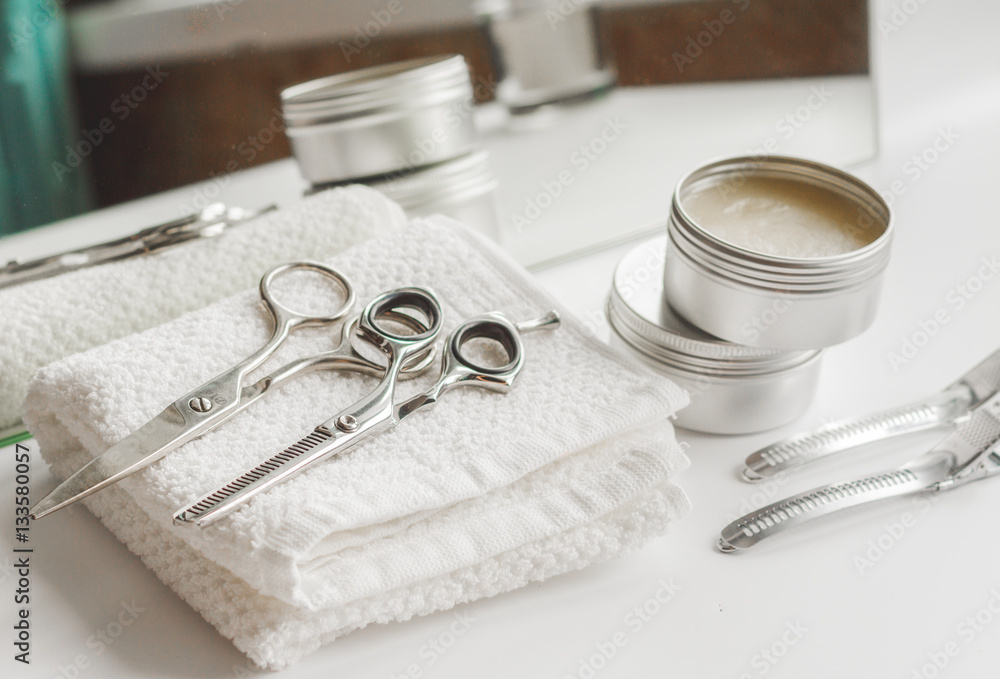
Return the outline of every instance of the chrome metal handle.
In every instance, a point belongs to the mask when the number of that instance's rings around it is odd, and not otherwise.
[[[355,293],[353,287],[347,278],[337,270],[318,262],[298,261],[277,266],[267,271],[261,279],[259,286],[259,291],[263,305],[274,320],[274,332],[287,332],[296,327],[324,326],[339,321],[353,308],[355,301]],[[343,292],[345,299],[337,309],[327,314],[309,314],[296,311],[279,301],[274,295],[271,288],[276,279],[296,271],[308,271],[313,272],[335,283]]]
[[[469,319],[457,327],[448,337],[443,355],[441,374],[438,381],[429,389],[394,406],[394,420],[398,422],[418,410],[433,406],[444,392],[459,386],[467,385],[502,393],[508,393],[523,368],[524,353],[520,335],[543,329],[555,329],[562,323],[558,312],[553,310],[541,317],[516,324],[499,312],[492,312]],[[486,339],[499,343],[506,354],[507,363],[496,367],[480,364],[477,359],[464,353],[466,343],[475,339]]]
[[[394,424],[392,399],[400,372],[414,357],[418,360],[433,343],[440,331],[442,319],[441,305],[432,292],[418,288],[402,288],[378,296],[369,303],[361,314],[358,326],[363,335],[384,352],[389,360],[381,381],[372,393],[315,428],[309,435],[217,490],[204,496],[187,508],[174,514],[174,524],[208,526],[234,511],[256,495],[293,476],[312,464],[343,453],[358,443],[387,429]],[[423,328],[421,332],[405,335],[392,332],[378,325],[405,309],[413,309],[423,314],[425,322],[412,319],[406,326]]]
[[[974,397],[970,389],[961,383],[929,398],[900,407],[860,417],[842,420],[805,433],[797,434],[761,449],[747,457],[742,475],[745,480],[755,482],[767,479],[838,452],[904,434],[954,423],[967,415]]]
[[[722,530],[717,546],[718,551],[726,553],[748,548],[768,537],[846,508],[926,490],[937,490],[937,484],[948,478],[954,459],[951,454],[939,453],[919,462],[898,469],[875,474],[860,479],[822,486],[787,498],[748,514],[732,522]]]

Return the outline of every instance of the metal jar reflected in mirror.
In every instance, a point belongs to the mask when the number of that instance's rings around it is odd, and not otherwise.
[[[471,115],[460,116],[455,113],[472,107],[472,87],[465,60],[460,56],[439,56],[399,62],[356,70],[292,86],[281,92],[282,110],[293,152],[306,179],[314,184],[324,184],[403,171],[445,161],[471,151],[477,146],[476,130]]]
[[[463,56],[445,55],[387,64],[353,71],[296,85],[282,91],[282,110],[291,147],[304,177],[312,184],[309,193],[351,183],[366,183],[397,201],[412,217],[443,213],[496,238],[498,230],[493,194],[497,182],[490,171],[488,154],[480,149],[473,117],[473,92],[468,68]]]

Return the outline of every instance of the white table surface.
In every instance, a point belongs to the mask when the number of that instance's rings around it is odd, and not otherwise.
[[[816,401],[801,420],[778,431],[745,437],[714,437],[678,432],[689,445],[693,466],[680,478],[696,509],[667,536],[625,558],[458,609],[475,621],[433,664],[424,645],[447,638],[453,611],[397,625],[369,627],[317,651],[281,675],[290,679],[401,676],[415,663],[424,677],[517,676],[534,677],[993,677],[1000,665],[1000,546],[993,533],[1000,510],[1000,481],[988,481],[944,494],[934,504],[903,501],[851,512],[810,529],[775,538],[744,554],[722,555],[712,549],[720,528],[735,515],[798,490],[899,462],[931,445],[933,433],[842,458],[793,477],[781,486],[748,486],[735,477],[742,457],[761,445],[805,426],[910,400],[938,390],[1000,344],[1000,276],[987,281],[959,308],[955,291],[980,274],[983,259],[1000,255],[997,209],[1000,147],[1000,55],[995,34],[1000,7],[991,1],[895,2],[914,12],[896,33],[873,35],[882,123],[880,156],[859,171],[879,189],[905,188],[894,202],[897,233],[879,318],[866,334],[828,352]],[[13,455],[6,450],[0,468],[5,501],[0,577],[5,677],[244,677],[252,674],[243,656],[157,579],[83,508],[69,508],[32,527],[32,666],[12,662],[14,574],[11,570]],[[621,246],[539,272],[537,280],[602,333],[600,310],[614,263],[629,246]],[[942,310],[948,319],[907,364],[893,368],[888,355]],[[625,616],[654,599],[663,580],[681,588],[638,630]],[[941,128],[958,136],[918,177],[909,158],[933,146]],[[580,666],[619,631],[627,642],[592,676]],[[158,200],[154,197],[106,212],[101,218],[126,225]],[[134,624],[116,627],[123,605],[142,608]],[[24,252],[39,246],[36,232],[9,241]],[[894,2],[877,2],[875,19],[890,21]],[[47,477],[36,462],[32,487],[46,488]],[[72,238],[72,231],[56,228],[44,238]],[[271,182],[276,192],[297,190],[281,181]],[[122,630],[109,646],[98,636]],[[859,567],[858,558],[872,558],[871,566]],[[85,669],[70,667],[82,658]]]

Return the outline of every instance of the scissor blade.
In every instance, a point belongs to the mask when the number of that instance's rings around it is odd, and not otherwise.
[[[172,519],[175,525],[194,525],[205,527],[224,517],[254,496],[297,472],[307,465],[348,448],[359,439],[338,430],[331,430],[321,425],[308,435],[269,460],[246,472],[224,486],[204,496],[188,507],[175,513]],[[358,437],[365,438],[362,432]]]
[[[182,415],[175,405],[170,405],[159,415],[99,455],[74,473],[36,504],[31,511],[31,518],[38,519],[98,491],[147,466],[162,457],[190,432]]]

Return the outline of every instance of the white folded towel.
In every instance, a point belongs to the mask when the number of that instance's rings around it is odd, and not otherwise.
[[[197,241],[154,255],[125,260],[0,290],[0,305],[4,320],[0,333],[0,430],[21,421],[21,407],[30,379],[38,368],[64,357],[155,326],[254,286],[265,269],[292,259],[326,259],[363,240],[405,226],[406,218],[399,207],[378,192],[360,185],[321,193],[286,209],[272,212],[230,229],[223,237]]]
[[[344,373],[317,373],[291,383],[207,435],[86,501],[106,525],[197,610],[257,663],[279,669],[326,641],[369,623],[405,619],[508,590],[622,553],[663,532],[668,523],[688,511],[687,497],[668,479],[687,463],[664,420],[687,400],[680,388],[598,342],[579,322],[565,314],[560,329],[524,336],[526,366],[513,391],[505,396],[468,387],[446,394],[432,411],[419,413],[337,459],[321,463],[261,495],[233,515],[203,531],[172,526],[172,513],[307,434],[314,426],[374,388],[374,378]],[[25,418],[57,476],[61,478],[154,416],[178,394],[189,391],[264,343],[268,330],[254,291],[248,291],[149,331],[70,358],[39,371],[25,403]],[[329,262],[352,279],[362,303],[382,291],[410,284],[433,289],[446,312],[443,334],[466,317],[496,309],[520,322],[558,306],[508,257],[472,231],[437,218],[356,247]],[[320,329],[294,335],[264,369],[330,346],[337,333]],[[399,398],[425,388],[435,377],[431,375],[402,384]],[[322,294],[319,284],[299,290],[313,306]]]

